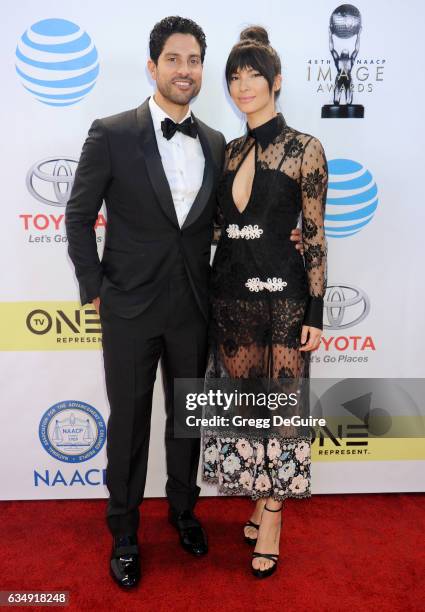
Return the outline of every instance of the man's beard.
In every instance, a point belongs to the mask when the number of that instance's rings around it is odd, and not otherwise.
[[[191,87],[186,91],[178,91],[176,87],[172,83],[168,82],[164,83],[157,79],[157,87],[162,96],[166,99],[175,104],[185,106],[199,93],[200,87],[191,81]]]

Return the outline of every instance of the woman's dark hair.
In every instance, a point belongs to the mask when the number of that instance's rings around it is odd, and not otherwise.
[[[278,54],[270,44],[267,31],[262,26],[251,26],[246,28],[241,32],[239,42],[234,45],[230,53],[226,64],[225,73],[226,81],[229,89],[231,76],[241,69],[250,68],[256,70],[267,80],[270,92],[272,92],[275,77],[281,73],[281,62]],[[275,91],[275,99],[279,96],[281,90]]]
[[[200,46],[201,54],[201,62],[203,63],[205,55],[206,46],[206,38],[202,28],[193,21],[189,19],[176,16],[169,16],[156,23],[150,34],[149,46],[150,52],[150,58],[157,64],[158,59],[164,47],[166,40],[172,35],[177,33],[193,35],[196,39]]]

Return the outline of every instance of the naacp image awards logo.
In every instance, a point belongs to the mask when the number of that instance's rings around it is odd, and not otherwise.
[[[102,448],[106,439],[106,427],[102,415],[92,406],[84,402],[72,400],[67,400],[58,403],[49,408],[42,417],[39,427],[39,435],[41,443],[47,452],[56,459],[68,463],[84,462],[94,457]]]
[[[351,4],[343,4],[336,7],[328,17],[324,15],[321,28],[324,28],[327,21],[327,35],[328,45],[326,50],[322,47],[322,54],[307,59],[307,80],[315,89],[316,94],[326,97],[328,102],[321,107],[321,118],[365,118],[365,105],[358,103],[360,99],[374,92],[384,80],[384,73],[386,62],[384,57],[375,55],[366,57],[361,55],[361,40],[364,36],[362,15],[357,7]],[[367,42],[373,41],[373,24],[368,24],[366,31]]]
[[[94,87],[99,73],[98,52],[89,35],[73,22],[63,19],[45,19],[34,24],[23,33],[16,47],[16,71],[25,89],[39,101],[50,106],[61,107],[72,105],[81,101]]]

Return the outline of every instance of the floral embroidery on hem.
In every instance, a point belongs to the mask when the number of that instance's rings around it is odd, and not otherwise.
[[[202,479],[206,482],[217,484],[219,493],[226,495],[249,495],[254,500],[266,497],[273,497],[276,501],[291,497],[311,497],[310,484],[311,458],[311,440],[307,438],[294,439],[277,436],[269,439],[253,440],[236,436],[226,437],[217,437],[208,434],[204,439],[203,448],[203,462]]]

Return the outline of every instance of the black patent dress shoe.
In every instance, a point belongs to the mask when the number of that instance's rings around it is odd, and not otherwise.
[[[169,521],[178,530],[181,546],[188,552],[199,557],[205,555],[208,551],[208,547],[207,536],[203,528],[198,519],[194,516],[192,512],[188,510],[178,514],[170,510],[169,515]]]
[[[124,589],[129,589],[135,587],[138,583],[140,579],[140,562],[137,536],[132,534],[127,536],[118,537],[114,537],[110,561],[110,572],[112,577],[117,584]]]

